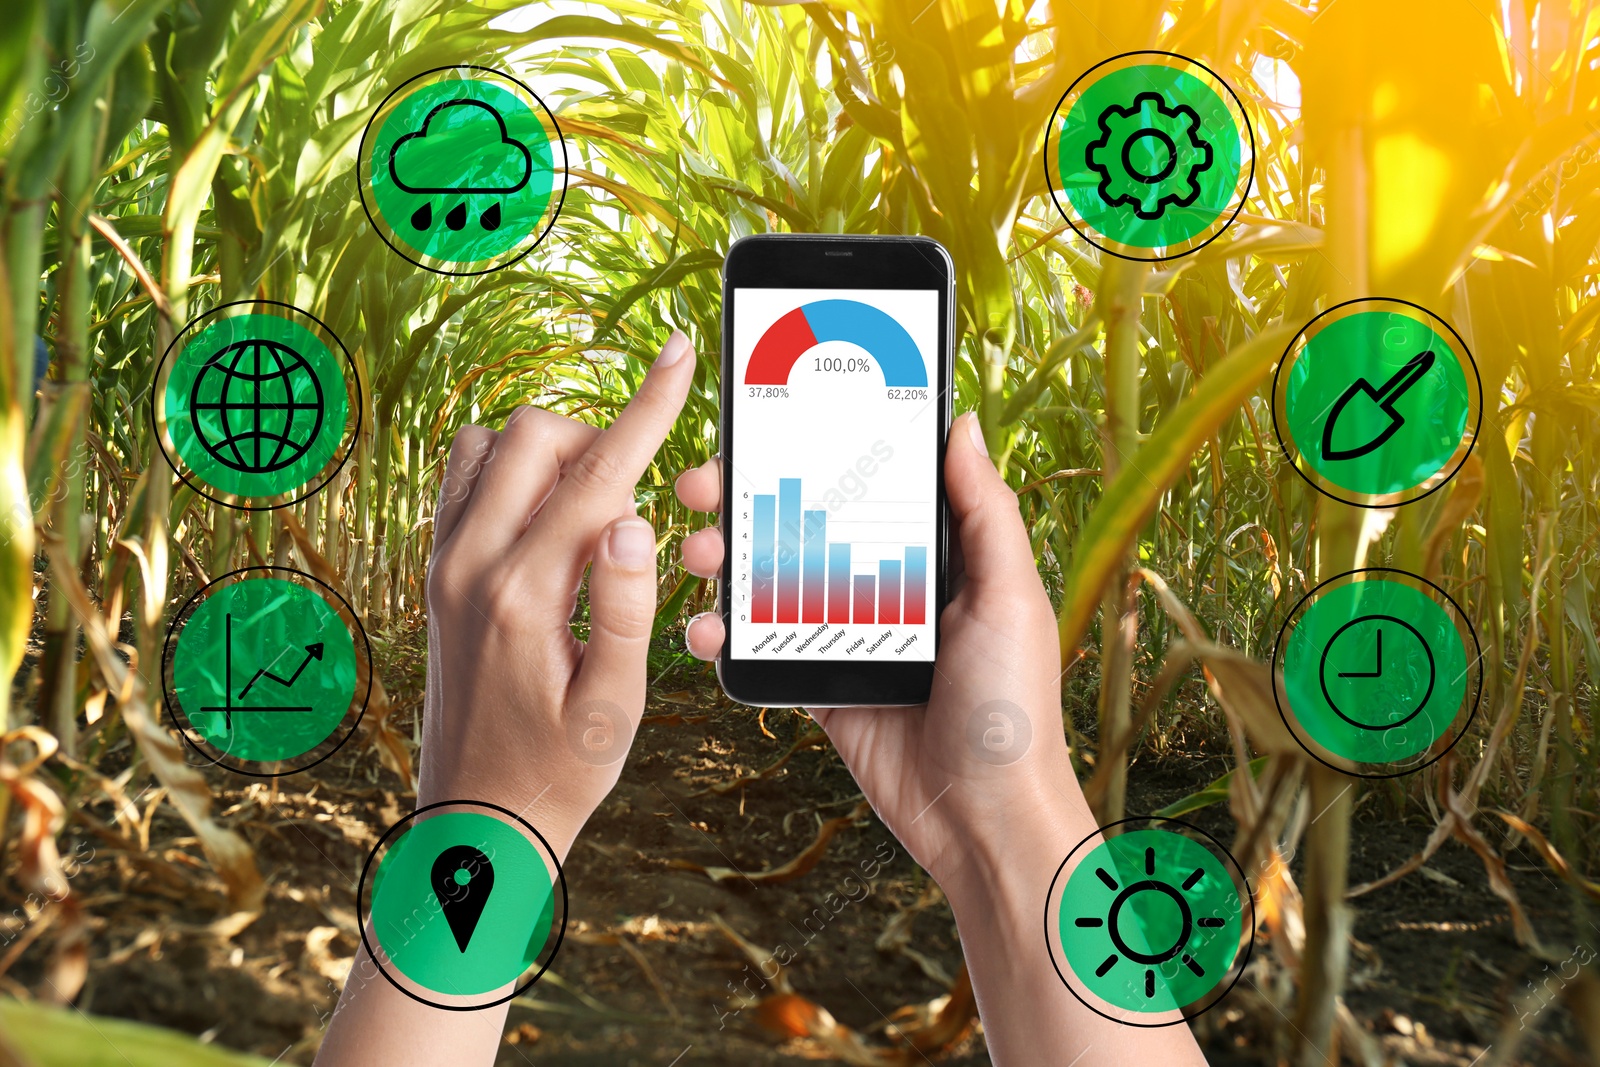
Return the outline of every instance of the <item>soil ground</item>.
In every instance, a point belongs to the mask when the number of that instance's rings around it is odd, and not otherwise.
[[[797,941],[798,926],[864,862],[890,853],[869,895],[815,927],[787,972],[796,991],[881,1045],[887,1015],[946,993],[932,974],[957,972],[961,953],[949,909],[884,827],[870,815],[840,831],[815,869],[791,882],[753,886],[667,866],[672,859],[756,871],[781,865],[810,844],[820,821],[850,812],[860,794],[837,756],[826,746],[801,749],[777,774],[720,795],[705,789],[766,768],[810,722],[791,710],[755,711],[727,704],[704,667],[679,663],[658,678],[620,785],[592,819],[564,867],[570,895],[568,934],[548,974],[513,1006],[498,1063],[504,1066],[785,1064],[822,1056],[815,1046],[765,1031],[730,991],[752,973],[714,916],[758,946]],[[220,891],[185,824],[163,803],[150,823],[147,853],[121,848],[76,819],[63,836],[62,852],[86,859],[72,884],[93,917],[90,976],[78,1003],[85,1010],[173,1027],[284,1064],[309,1064],[357,944],[355,890],[363,862],[383,831],[412,809],[414,798],[369,750],[353,744],[311,771],[271,785],[212,771],[217,808],[252,841],[271,888],[265,912],[231,939],[206,929],[224,910]],[[1517,944],[1505,903],[1490,891],[1483,865],[1471,851],[1452,841],[1421,871],[1357,900],[1347,1006],[1393,1062],[1469,1066],[1510,1032],[1521,1040],[1514,1063],[1585,1063],[1559,972]],[[1249,973],[1198,1029],[1212,1063],[1278,1063],[1289,1024],[1251,986],[1283,979],[1260,945]],[[1226,739],[1178,732],[1158,758],[1146,747],[1131,770],[1128,811],[1152,811],[1197,791],[1232,766]],[[1419,850],[1432,828],[1423,812],[1400,816],[1386,790],[1360,787],[1349,876],[1352,885],[1382,875]],[[1516,889],[1550,952],[1593,959],[1600,931],[1574,932],[1568,895],[1532,852],[1501,844]],[[382,669],[403,723],[420,705],[420,652],[415,634],[395,642]],[[36,993],[53,937],[47,929],[0,980],[14,994]],[[874,948],[885,927],[911,908],[910,944],[925,960]],[[988,1064],[981,1033],[974,1030],[939,1062],[957,1065]],[[1187,817],[1225,843],[1234,835],[1224,803]],[[14,878],[0,880],[5,913],[22,905]],[[1093,725],[1092,691],[1074,715],[1081,731]]]

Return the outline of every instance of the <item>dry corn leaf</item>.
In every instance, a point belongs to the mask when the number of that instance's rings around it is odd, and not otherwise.
[[[304,961],[312,971],[342,989],[355,958],[335,955],[330,946],[343,933],[335,926],[315,926],[305,934]]]
[[[50,560],[52,579],[66,597],[83,630],[86,642],[109,688],[116,695],[118,709],[147,765],[168,790],[168,797],[196,834],[211,863],[227,887],[229,904],[235,911],[259,914],[267,890],[255,862],[254,850],[244,838],[212,819],[210,787],[198,770],[188,764],[180,741],[153,720],[142,678],[118,656],[103,618],[93,605],[72,561],[68,558],[58,538],[47,536],[44,543]]]
[[[821,747],[827,743],[826,733],[819,727],[814,727],[801,731],[789,748],[768,766],[757,772],[712,785],[690,795],[698,796],[710,793],[724,795],[737,789],[773,776],[798,752],[811,747]]]
[[[1196,643],[1208,643],[1210,638],[1188,607],[1177,597],[1159,574],[1147,568],[1135,568],[1130,573],[1128,581],[1129,593],[1141,581],[1149,585],[1163,609],[1173,619],[1187,640]]]
[[[1514,930],[1519,942],[1540,953],[1543,948],[1509,878],[1504,861],[1473,824],[1473,812],[1468,809],[1461,795],[1449,787],[1453,775],[1454,759],[1450,758],[1441,762],[1439,794],[1447,812],[1454,816],[1454,833],[1477,854],[1484,865],[1492,891],[1506,903],[1510,911]]]
[[[1206,680],[1212,694],[1228,715],[1239,723],[1258,750],[1267,753],[1283,753],[1299,757],[1305,753],[1284,723],[1274,696],[1274,687],[1282,680],[1268,666],[1230,648],[1209,644],[1196,650],[1205,670]],[[1344,761],[1347,770],[1355,770],[1354,765]],[[1329,762],[1340,762],[1337,756]]]
[[[861,1067],[910,1067],[958,1042],[970,1029],[976,1017],[976,1005],[965,963],[949,987],[949,992],[926,1003],[902,1007],[891,1014],[888,1031],[897,1041],[897,1047],[885,1048],[870,1046],[856,1031],[838,1022],[824,1007],[795,992],[775,953],[764,952],[713,912],[712,923],[735,944],[775,992],[757,1001],[753,1015],[759,1027],[784,1038],[809,1040],[818,1043],[838,1061]],[[940,898],[926,893],[912,909],[933,904]]]
[[[1148,568],[1137,568],[1129,574],[1129,590],[1141,582],[1148,585],[1162,607],[1183,634],[1185,639],[1172,645],[1158,680],[1161,697],[1148,697],[1140,717],[1146,717],[1181,675],[1184,657],[1200,660],[1212,695],[1224,709],[1242,727],[1260,751],[1268,753],[1282,752],[1300,755],[1303,751],[1283,722],[1274,693],[1275,675],[1268,666],[1212,640],[1190,610],[1173,592],[1161,576]],[[1122,745],[1131,743],[1131,735]]]
[[[671,713],[642,716],[640,725],[664,725],[668,726],[689,725],[704,723],[710,718],[708,714],[687,715],[675,712]]]
[[[1501,811],[1494,813],[1529,841],[1541,855],[1553,871],[1565,881],[1577,888],[1592,900],[1600,902],[1600,884],[1587,879],[1575,870],[1539,830],[1516,815]]]
[[[753,873],[746,873],[733,868],[701,865],[688,860],[674,859],[665,862],[668,867],[699,872],[718,882],[743,880],[755,885],[785,882],[802,876],[815,868],[826,853],[830,841],[841,829],[862,818],[871,810],[869,802],[862,800],[849,814],[828,820],[819,827],[816,839],[804,850],[779,868]]]
[[[1451,483],[1451,489],[1428,537],[1423,552],[1424,565],[1423,577],[1438,583],[1442,577],[1443,554],[1452,537],[1458,533],[1469,518],[1477,509],[1485,489],[1485,470],[1481,459],[1476,453],[1469,453]]]
[[[947,994],[921,1005],[906,1006],[891,1015],[896,1024],[890,1032],[905,1039],[911,1047],[897,1050],[898,1057],[889,1062],[910,1066],[953,1046],[963,1039],[977,1019],[977,1008],[967,967],[964,961]]]
[[[1566,998],[1571,1015],[1577,1020],[1580,1029],[1591,1052],[1591,1063],[1600,1062],[1600,981],[1589,970],[1580,970],[1576,978],[1566,989]]]
[[[415,790],[410,744],[406,737],[394,727],[392,721],[393,705],[380,678],[373,669],[370,656],[358,656],[358,674],[355,691],[361,692],[365,684],[370,681],[368,701],[361,723],[362,734],[376,750],[382,764],[397,775],[410,789]],[[339,588],[338,574],[330,562],[316,549],[303,525],[286,509],[280,509],[276,514],[313,576],[335,589]]]
[[[910,939],[912,923],[918,913],[943,901],[945,896],[936,884],[930,883],[910,906],[897,910],[875,942],[874,947],[878,952],[904,955],[919,967],[925,976],[939,985],[949,989],[953,984],[953,980],[947,971],[935,960],[911,946]]]
[[[53,1003],[68,1003],[79,995],[87,975],[88,928],[79,900],[71,889],[55,840],[65,825],[65,807],[56,792],[34,774],[57,751],[58,743],[52,735],[37,726],[24,726],[0,737],[0,781],[9,797],[22,807],[21,833],[16,846],[19,859],[18,881],[45,903],[60,928],[45,970],[46,988],[42,998]],[[11,758],[13,746],[28,743],[34,749],[31,757],[14,763]],[[9,954],[5,962],[8,968],[14,956]]]
[[[713,924],[733,943],[758,971],[762,980],[766,982],[781,995],[792,994],[793,990],[783,967],[776,958],[776,952],[765,952],[736,931],[716,913],[711,916]],[[770,966],[774,972],[769,976],[766,969]]]
[[[782,1037],[805,1039],[818,1043],[838,1061],[857,1067],[908,1067],[925,1062],[960,1041],[968,1033],[978,1015],[968,973],[964,964],[949,993],[922,1004],[905,1006],[892,1013],[886,1031],[897,1044],[892,1047],[874,1047],[853,1029],[837,1021],[826,1008],[797,993],[780,993],[764,998],[753,1012],[759,1026]]]
[[[54,736],[40,727],[29,725],[0,736],[0,783],[5,786],[9,799],[21,804],[23,813],[22,833],[18,846],[21,868],[18,874],[19,881],[36,894],[53,899],[68,892],[67,881],[62,869],[55,837],[64,825],[65,809],[56,792],[34,777],[34,772],[57,751],[58,743]],[[33,746],[33,757],[13,762],[12,749],[21,742],[27,742]]]
[[[763,999],[755,1010],[755,1019],[764,1029],[784,1037],[810,1039],[822,1045],[836,1061],[856,1067],[879,1067],[896,1062],[890,1050],[876,1049],[868,1045],[853,1029],[838,1022],[826,1009],[798,994],[779,994]]]
[[[88,976],[89,926],[78,895],[70,893],[54,904],[61,917],[60,924],[45,971],[46,992],[39,998],[48,1003],[66,1005],[75,1001],[82,990]]]
[[[1266,931],[1273,939],[1279,956],[1288,967],[1297,969],[1305,941],[1305,928],[1302,897],[1291,871],[1275,844],[1262,865],[1255,889],[1255,908],[1258,926]]]
[[[1444,810],[1422,849],[1388,874],[1348,890],[1345,899],[1351,899],[1392,883],[1422,867],[1453,834],[1477,854],[1484,865],[1493,892],[1507,903],[1515,933],[1520,943],[1540,952],[1540,942],[1508,877],[1504,861],[1472,824],[1473,807],[1464,795],[1451,788],[1455,763],[1454,754],[1447,752],[1438,765],[1438,798]]]
[[[619,948],[633,960],[652,987],[671,1018],[676,1021],[681,1021],[681,1013],[646,958],[643,953],[631,939],[613,931],[583,931],[568,931],[566,938],[579,944],[602,945]]]

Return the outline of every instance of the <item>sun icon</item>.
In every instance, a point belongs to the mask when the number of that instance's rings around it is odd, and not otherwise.
[[[1147,965],[1144,974],[1144,997],[1154,999],[1156,990],[1156,972],[1154,967],[1181,955],[1181,962],[1195,977],[1204,978],[1206,973],[1202,965],[1184,950],[1196,928],[1219,929],[1226,925],[1226,919],[1219,916],[1201,916],[1197,919],[1185,894],[1196,887],[1206,876],[1206,869],[1196,866],[1181,884],[1181,889],[1166,881],[1154,877],[1157,867],[1156,849],[1151,846],[1144,848],[1144,873],[1149,877],[1122,887],[1103,866],[1097,866],[1093,873],[1116,895],[1106,917],[1078,917],[1074,925],[1081,929],[1107,928],[1112,943],[1121,954],[1137,964]],[[1177,907],[1179,928],[1168,947],[1160,952],[1141,951],[1130,946],[1124,938],[1121,926],[1125,907],[1142,893],[1161,893]],[[1120,962],[1118,952],[1112,952],[1097,966],[1094,973],[1099,979],[1104,977]]]
[[[1186,835],[1163,829],[1136,829],[1098,843],[1067,878],[1056,910],[1062,952],[1078,982],[1102,1002],[1138,1013],[1156,1013],[1185,1008],[1202,1000],[1228,978],[1241,949],[1243,898],[1226,865],[1211,850]]]

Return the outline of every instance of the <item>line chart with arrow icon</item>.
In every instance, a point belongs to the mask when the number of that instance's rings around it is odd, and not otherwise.
[[[290,773],[322,758],[348,736],[363,710],[371,682],[366,640],[353,613],[336,593],[309,576],[285,568],[257,567],[227,575],[201,590],[180,611],[169,634],[162,672],[167,705],[187,740],[207,757],[242,773],[268,775]]]
[[[1393,507],[1425,496],[1456,474],[1474,443],[1481,419],[1481,382],[1469,350],[1447,323],[1415,304],[1386,298],[1368,298],[1339,305],[1314,318],[1290,344],[1276,371],[1272,401],[1274,428],[1284,453],[1297,472],[1320,492],[1358,507]]]
[[[306,656],[287,679],[274,674],[266,667],[259,668],[239,694],[242,701],[256,681],[263,677],[276,682],[286,688],[292,687],[305,668],[313,659],[322,660],[324,645],[320,641],[305,646]]]
[[[312,705],[255,705],[235,704],[231,688],[233,673],[233,613],[224,614],[224,704],[200,707],[202,712],[224,712],[224,729],[232,731],[232,717],[235,712],[297,712],[308,713],[314,710]],[[267,666],[259,667],[236,696],[242,702],[258,680],[264,677],[287,689],[292,687],[312,660],[321,660],[325,646],[321,641],[304,646],[305,657],[287,678],[274,674]]]

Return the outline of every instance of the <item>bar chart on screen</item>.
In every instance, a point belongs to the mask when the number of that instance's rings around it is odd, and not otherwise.
[[[757,623],[924,624],[928,609],[928,544],[900,544],[880,540],[839,540],[838,530],[869,525],[922,525],[917,517],[903,519],[860,517],[837,520],[830,538],[828,509],[803,506],[802,479],[780,478],[777,494],[753,494],[753,528],[751,621]],[[852,512],[893,515],[895,503],[855,504]]]
[[[741,620],[750,622],[757,651],[823,658],[905,658],[911,647],[930,638],[923,630],[932,611],[929,563],[933,530],[925,501],[869,499],[841,500],[837,493],[816,492],[801,478],[778,478],[775,493],[748,492],[740,500],[750,516],[748,547],[749,580],[738,597]]]

